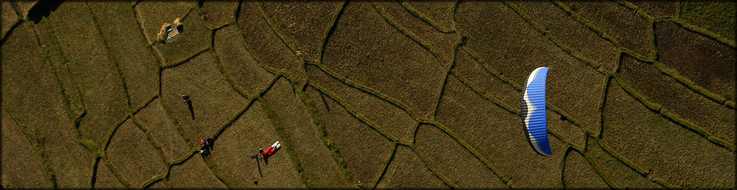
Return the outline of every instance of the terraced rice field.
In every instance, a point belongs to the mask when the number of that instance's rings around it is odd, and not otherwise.
[[[735,2],[621,1],[599,2],[505,1],[326,1],[304,2],[228,1],[67,1],[60,3],[20,0],[2,0],[2,57],[2,188],[325,188],[329,187],[372,188],[420,187],[437,188],[735,188]],[[533,152],[517,115],[524,82],[532,69],[548,65],[548,123],[553,155],[547,158]],[[183,30],[168,44],[156,40],[161,24],[182,18]],[[258,165],[249,156],[278,139],[283,147],[267,164]],[[214,152],[206,158],[199,156],[197,141],[204,136],[215,139]],[[182,98],[183,94],[191,97],[192,111]]]

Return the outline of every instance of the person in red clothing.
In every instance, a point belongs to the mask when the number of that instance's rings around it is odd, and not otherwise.
[[[274,155],[280,149],[281,145],[279,141],[276,141],[275,143],[265,149],[259,148],[258,151],[257,155],[251,157],[253,158],[264,160],[265,164],[268,164],[268,158]]]

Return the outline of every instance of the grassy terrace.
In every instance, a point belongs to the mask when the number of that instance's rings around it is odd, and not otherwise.
[[[546,1],[522,2],[486,1],[387,1],[377,2],[355,1],[281,2],[256,1],[116,1],[110,2],[2,0],[1,42],[2,80],[2,188],[142,188],[348,187],[355,188],[426,187],[455,188],[663,188],[668,187],[735,188],[735,67],[737,47],[735,42],[736,2],[623,1],[595,2]],[[518,117],[519,101],[528,73],[538,66],[548,66],[548,120],[553,157],[543,157],[532,151]],[[183,31],[167,44],[156,40],[160,25],[182,17]],[[278,139],[284,146],[267,164],[258,166],[249,156]],[[215,138],[214,152],[206,160],[196,153],[199,137]],[[194,120],[181,95],[192,97]]]

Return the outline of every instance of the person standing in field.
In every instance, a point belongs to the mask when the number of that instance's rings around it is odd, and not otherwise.
[[[213,150],[213,146],[214,140],[211,138],[206,138],[208,139],[202,138],[201,138],[199,142],[200,145],[202,146],[198,152],[204,157],[202,158],[207,158],[212,151]]]

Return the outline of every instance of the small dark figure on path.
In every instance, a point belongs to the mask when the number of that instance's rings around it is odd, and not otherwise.
[[[199,142],[199,143],[202,147],[201,148],[198,152],[204,157],[202,158],[207,158],[212,151],[213,149],[214,140],[211,138],[206,138],[208,139],[202,138],[201,138]]]
[[[190,113],[192,120],[196,119],[195,118],[194,110],[193,107],[192,102],[189,96],[185,95],[182,95],[182,100],[183,98],[184,102],[188,107],[188,109]]]

